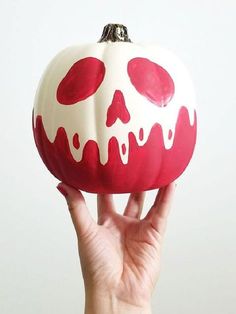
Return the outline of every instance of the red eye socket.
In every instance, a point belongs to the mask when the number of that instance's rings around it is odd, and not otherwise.
[[[104,78],[105,72],[105,68],[104,63],[96,58],[91,57],[87,57],[76,62],[70,69],[66,75],[62,80],[59,85],[57,91],[57,99],[59,103],[66,105],[71,105],[75,103],[85,99],[95,93],[98,88],[102,82]]]
[[[174,83],[171,77],[167,71],[163,68],[157,64],[145,58],[135,58],[130,60],[128,64],[128,74],[130,78],[131,82],[139,93],[144,96],[150,101],[155,104],[161,107],[166,106],[169,101],[170,101],[174,94]]]

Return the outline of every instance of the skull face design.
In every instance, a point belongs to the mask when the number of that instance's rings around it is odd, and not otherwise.
[[[196,119],[194,94],[190,79],[184,67],[172,54],[158,47],[145,47],[128,43],[99,43],[101,44],[73,47],[69,48],[61,53],[51,62],[42,79],[36,97],[33,118],[34,135],[37,147],[44,162],[50,171],[60,180],[75,187],[89,192],[112,193],[134,192],[156,188],[169,183],[179,176],[184,170],[191,159],[196,139]]]

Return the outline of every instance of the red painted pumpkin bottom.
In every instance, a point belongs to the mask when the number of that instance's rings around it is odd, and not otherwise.
[[[57,132],[54,142],[52,144],[46,135],[41,116],[37,116],[35,127],[33,127],[34,137],[40,156],[50,172],[61,181],[78,189],[94,193],[128,193],[154,189],[164,186],[173,181],[180,176],[187,166],[192,156],[196,140],[196,132],[197,126],[196,111],[193,126],[190,125],[188,110],[184,107],[181,107],[177,121],[173,144],[170,149],[166,149],[164,145],[161,124],[154,124],[151,130],[147,141],[143,146],[139,146],[133,133],[129,132],[129,156],[127,165],[123,163],[120,157],[118,142],[115,137],[110,139],[108,147],[108,160],[106,164],[102,165],[99,158],[99,149],[97,144],[94,140],[89,140],[84,147],[82,159],[79,162],[75,161],[70,151],[68,139],[64,128],[60,127]]]

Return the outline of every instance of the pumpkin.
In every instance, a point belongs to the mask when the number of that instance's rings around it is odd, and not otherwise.
[[[158,188],[166,185],[180,176],[187,166],[192,156],[196,140],[196,117],[194,89],[187,70],[175,55],[169,51],[157,45],[145,45],[132,43],[129,39],[126,26],[118,24],[110,24],[104,27],[103,35],[98,43],[73,46],[61,51],[49,64],[41,80],[36,94],[32,120],[34,137],[37,148],[42,159],[49,171],[60,180],[78,189],[95,193],[123,193],[143,191]]]

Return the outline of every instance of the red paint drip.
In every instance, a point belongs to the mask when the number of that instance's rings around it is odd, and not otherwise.
[[[57,91],[57,98],[58,102],[64,105],[72,105],[94,94],[102,82],[104,78],[105,72],[105,67],[103,62],[96,58],[92,57],[87,57],[76,62],[72,66],[66,75],[62,80],[59,85]]]
[[[144,137],[144,133],[143,128],[140,128],[139,133],[139,139],[142,141]]]
[[[78,133],[75,133],[73,137],[73,146],[77,149],[79,149],[80,146],[79,137]]]
[[[124,144],[122,144],[122,150],[123,156],[126,152],[126,145]]]
[[[150,101],[160,107],[166,106],[173,96],[175,89],[173,80],[168,72],[164,68],[148,59],[138,57],[130,60],[128,64],[128,74],[130,78],[131,82],[139,93],[144,96]]]
[[[128,123],[130,119],[130,115],[127,109],[125,104],[125,100],[123,94],[120,90],[116,90],[114,94],[112,102],[108,109],[107,114],[107,119],[106,123],[107,127],[109,127],[113,125],[117,119],[119,119],[124,123]]]
[[[151,130],[147,141],[143,146],[139,146],[133,133],[129,132],[129,139],[128,164],[123,164],[120,156],[118,140],[114,137],[111,138],[108,145],[108,162],[104,165],[101,164],[99,156],[99,149],[97,143],[91,139],[85,145],[81,161],[76,162],[71,154],[68,139],[64,128],[60,127],[57,132],[55,140],[52,144],[46,135],[41,116],[36,116],[36,123],[34,129],[34,137],[40,156],[51,173],[60,180],[78,189],[90,192],[99,193],[124,193],[142,191],[162,187],[176,179],[184,170],[188,164],[192,156],[196,140],[196,112],[193,126],[190,125],[188,110],[184,106],[180,110],[176,124],[175,135],[171,149],[165,149],[163,138],[162,129],[159,124],[154,124]]]
[[[173,134],[171,129],[169,129],[168,136],[169,141],[171,139]]]

